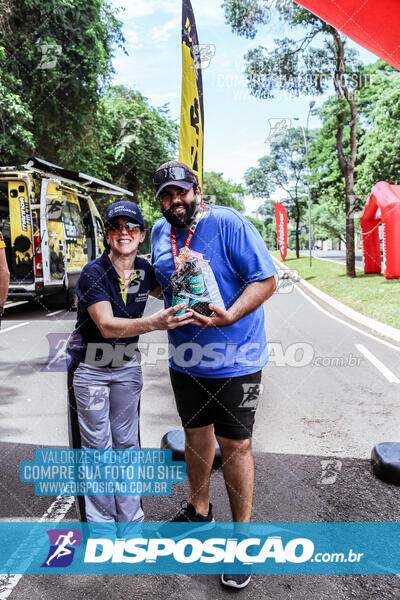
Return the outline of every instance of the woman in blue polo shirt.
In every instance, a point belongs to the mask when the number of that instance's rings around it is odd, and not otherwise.
[[[137,344],[139,335],[150,331],[171,329],[191,322],[191,313],[175,316],[181,305],[159,312],[148,317],[142,317],[148,295],[158,287],[150,262],[136,255],[138,247],[146,235],[142,214],[135,203],[121,200],[109,206],[106,212],[105,233],[106,250],[103,255],[85,266],[77,283],[78,311],[76,327],[69,348],[74,361],[69,373],[70,403],[70,440],[73,448],[110,449],[130,449],[139,447],[138,430],[138,407],[142,384],[141,368],[137,358]],[[126,524],[143,520],[143,513],[139,496],[85,495],[84,510],[81,501],[80,510],[83,521],[108,523],[116,533],[116,522],[121,523],[118,534],[122,536]],[[79,441],[73,431],[74,410],[75,406],[79,424]]]

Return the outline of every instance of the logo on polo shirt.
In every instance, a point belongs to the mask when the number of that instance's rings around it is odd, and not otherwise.
[[[134,271],[128,270],[124,270],[125,279],[131,279],[130,284],[127,290],[124,290],[129,294],[138,294],[141,284],[145,279],[146,271],[142,269],[138,269]],[[138,301],[137,299],[134,301]],[[147,298],[147,293],[146,296]]]

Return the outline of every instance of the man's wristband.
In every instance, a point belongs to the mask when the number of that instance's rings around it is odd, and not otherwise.
[[[0,319],[1,319],[4,313],[4,309],[5,310],[3,306],[0,306]]]

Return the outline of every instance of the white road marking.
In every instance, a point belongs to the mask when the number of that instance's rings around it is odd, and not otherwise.
[[[294,288],[301,293],[305,298],[319,310],[323,313],[328,316],[332,319],[352,329],[363,335],[368,337],[373,340],[385,345],[393,350],[400,352],[400,347],[393,344],[373,335],[368,333],[357,327],[330,313],[330,312],[323,308],[307,294],[298,286]]]
[[[375,366],[390,383],[400,384],[400,379],[398,379],[396,375],[362,344],[355,344],[356,348]]]
[[[49,317],[53,316],[62,312],[64,312],[64,309],[63,309],[50,313],[48,313],[47,316]]]
[[[75,497],[73,496],[63,496],[59,495],[56,499],[50,506],[47,510],[39,520],[38,522],[48,521],[52,521],[57,522],[62,519],[74,503]]]
[[[74,496],[58,496],[48,509],[37,522],[57,522],[61,521],[74,503]],[[27,542],[31,542],[32,549],[31,560],[25,560],[24,566],[26,570],[34,556],[43,548],[37,543],[35,527],[33,528],[27,539],[12,555],[7,562],[7,566],[12,570],[13,566],[16,568],[21,565],[22,558],[19,554],[20,550],[25,547]],[[6,600],[10,595],[15,587],[24,574],[8,575],[0,575],[0,600]]]
[[[27,299],[26,301],[22,301],[12,302],[6,303],[4,307],[5,309],[18,306],[21,305],[26,304],[28,303]]]
[[[0,329],[0,334],[26,325],[30,324],[30,322],[26,322],[22,323],[15,325],[9,327],[4,329]]]

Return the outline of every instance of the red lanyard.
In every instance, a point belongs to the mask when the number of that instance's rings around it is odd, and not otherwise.
[[[189,229],[187,236],[184,243],[184,247],[189,247],[195,232],[197,226],[204,213],[204,205],[202,204],[200,209],[194,221]],[[177,270],[177,264],[176,260],[178,256],[177,240],[176,235],[175,227],[171,226],[171,232],[170,236],[171,246],[172,255],[175,268]]]

